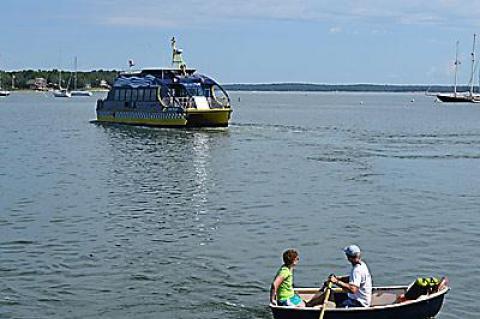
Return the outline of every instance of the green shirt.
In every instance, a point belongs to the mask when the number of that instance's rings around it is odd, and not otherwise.
[[[280,276],[284,278],[283,282],[280,285],[277,290],[277,300],[284,300],[289,299],[294,296],[293,283],[293,272],[286,266],[282,266],[278,271],[276,275],[276,277]]]

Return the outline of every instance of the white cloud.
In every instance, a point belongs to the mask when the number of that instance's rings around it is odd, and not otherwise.
[[[110,1],[106,0],[97,0],[96,5],[102,8],[96,12],[102,12],[103,16],[98,19],[101,23],[112,25],[127,26],[162,26],[169,27],[210,26],[241,21],[258,20],[320,21],[336,25],[342,25],[362,23],[376,25],[421,25],[425,24],[449,26],[457,24],[464,25],[480,26],[480,7],[477,0],[433,0],[429,1],[409,0],[398,1],[362,0],[292,0],[288,1],[268,0],[211,0],[207,1],[193,0],[160,1],[150,0],[138,0],[133,2],[129,0]]]
[[[334,26],[336,27],[331,27],[329,30],[330,33],[338,33],[342,32],[342,28],[338,26]]]

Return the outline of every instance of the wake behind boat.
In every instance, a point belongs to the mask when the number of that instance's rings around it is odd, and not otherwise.
[[[326,308],[324,312],[324,319],[399,319],[403,318],[408,319],[425,319],[435,317],[439,312],[443,304],[445,295],[449,292],[450,288],[445,285],[436,292],[426,295],[422,295],[414,300],[398,302],[399,297],[405,294],[408,288],[405,286],[373,287],[372,296],[372,305],[368,307],[338,308]],[[318,319],[321,311],[321,307],[297,307],[281,306],[270,304],[270,308],[272,312],[274,319]],[[294,291],[303,299],[308,301],[321,290],[317,288],[298,288]],[[345,293],[334,290],[334,295],[335,301],[346,298]]]

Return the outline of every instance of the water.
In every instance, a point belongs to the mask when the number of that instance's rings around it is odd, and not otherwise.
[[[234,106],[233,124],[227,129],[162,129],[92,124],[95,100],[102,95],[62,100],[40,93],[16,93],[0,102],[0,318],[272,318],[267,307],[269,285],[281,261],[281,252],[293,246],[300,251],[301,259],[295,277],[296,286],[317,286],[331,273],[344,274],[350,268],[340,249],[349,243],[356,243],[363,249],[376,285],[407,284],[419,275],[448,275],[452,287],[439,318],[477,318],[480,308],[476,302],[480,237],[480,107],[476,105],[448,105],[435,103],[431,97],[408,94],[231,93]]]

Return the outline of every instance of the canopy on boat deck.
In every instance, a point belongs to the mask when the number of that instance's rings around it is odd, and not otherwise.
[[[210,78],[200,74],[195,74],[188,76],[176,76],[172,78],[168,78],[164,79],[160,78],[150,75],[140,76],[142,77],[134,76],[121,76],[116,79],[113,86],[117,88],[122,87],[138,88],[143,87],[159,86],[176,84],[185,85],[199,83],[197,84],[210,85],[216,85],[216,82]]]

